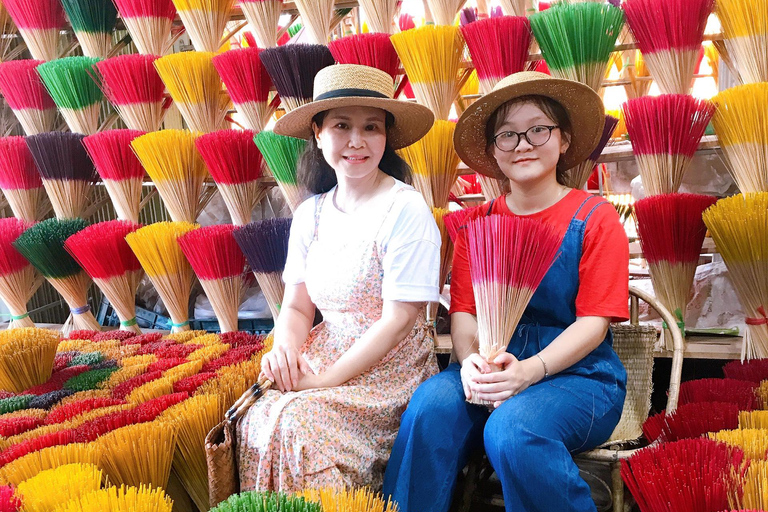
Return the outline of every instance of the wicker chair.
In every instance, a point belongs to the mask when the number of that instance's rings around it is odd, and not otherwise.
[[[630,323],[612,325],[614,335],[614,348],[625,366],[628,375],[627,392],[623,413],[619,423],[608,441],[600,447],[577,455],[576,459],[600,462],[609,464],[611,471],[610,493],[614,512],[624,512],[624,485],[620,474],[621,460],[629,457],[639,448],[642,434],[641,426],[648,416],[652,390],[653,346],[657,338],[655,327],[638,324],[639,300],[643,300],[656,310],[670,328],[674,347],[666,413],[671,414],[677,407],[683,360],[683,338],[674,316],[652,296],[630,286]],[[480,453],[470,458],[463,487],[456,496],[461,501],[456,508],[459,512],[469,512],[474,501],[503,507],[503,499],[500,495],[481,497],[475,495],[479,478],[488,478],[491,470],[486,458]]]

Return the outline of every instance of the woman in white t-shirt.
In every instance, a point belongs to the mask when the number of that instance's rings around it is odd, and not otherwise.
[[[283,116],[274,128],[276,133],[309,139],[308,147],[299,164],[299,180],[313,195],[296,210],[292,224],[287,262],[283,277],[286,287],[271,351],[262,358],[262,372],[275,385],[248,412],[240,426],[239,463],[242,490],[295,491],[310,487],[382,486],[383,472],[399,426],[400,417],[417,385],[437,371],[432,344],[423,314],[424,304],[438,299],[440,237],[430,211],[420,194],[410,186],[410,167],[393,151],[415,142],[429,131],[434,115],[425,107],[392,99],[393,87],[391,76],[374,68],[352,65],[336,65],[324,69],[315,78],[314,101]],[[325,320],[312,329],[316,306]]]

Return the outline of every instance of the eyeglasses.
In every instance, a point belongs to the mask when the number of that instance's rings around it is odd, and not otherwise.
[[[545,125],[536,125],[523,132],[505,131],[498,134],[493,137],[493,143],[500,151],[507,152],[515,151],[523,136],[530,145],[535,147],[543,145],[550,141],[552,130],[559,127],[556,125],[549,126]]]

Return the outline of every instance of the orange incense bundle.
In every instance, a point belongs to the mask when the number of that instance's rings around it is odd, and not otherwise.
[[[218,320],[221,332],[233,332],[238,330],[238,311],[243,292],[243,279],[245,264],[245,259],[233,235],[234,225],[215,225],[194,230],[179,238],[178,243],[192,266],[202,286]]]
[[[108,193],[111,198],[119,219],[136,223],[138,221],[143,182],[145,171],[131,147],[131,142],[136,138],[142,136],[145,132],[125,129],[126,130],[111,130],[95,134],[84,138],[83,143],[101,178]]]
[[[653,77],[663,94],[687,94],[691,88],[694,74],[708,17],[714,7],[714,0],[627,0],[622,4],[627,21]]]
[[[263,165],[263,157],[253,141],[254,133],[250,131],[225,130],[201,136],[194,142],[211,175],[215,181],[229,211],[233,224],[240,226],[250,223],[252,211],[263,198],[266,191],[259,181],[262,175]]]
[[[171,45],[171,27],[176,14],[176,10],[171,0],[114,0],[116,7],[140,54],[160,56],[164,55]]]
[[[283,0],[240,0],[240,7],[246,19],[252,28],[256,43],[259,48],[269,48],[277,46],[277,38],[279,19],[283,9]]]
[[[8,328],[23,327],[34,327],[34,322],[30,319],[27,309],[27,304],[34,294],[41,282],[37,277],[34,267],[16,250],[13,244],[22,233],[31,226],[28,222],[14,218],[0,219],[0,296],[10,311],[11,317]]]
[[[342,64],[355,64],[378,68],[392,76],[394,80],[400,72],[400,60],[388,34],[380,33],[365,33],[343,37],[330,42],[328,47],[337,63]]]
[[[26,135],[33,135],[53,130],[56,113],[56,105],[42,82],[36,68],[44,61],[34,60],[18,60],[0,63],[0,91],[22,126]]]
[[[43,200],[45,196],[41,179],[31,153],[23,137],[16,136],[0,138],[0,187],[13,212],[15,217],[29,223],[35,222],[41,218],[43,213]]]
[[[128,221],[114,220],[94,224],[73,235],[66,240],[64,246],[102,291],[117,313],[120,320],[121,329],[141,333],[137,323],[135,312],[135,297],[138,286],[143,276],[143,271],[139,262],[125,240],[126,236],[142,226]]]
[[[624,117],[645,190],[647,195],[666,194],[677,192],[707,126],[715,111],[715,105],[707,100],[699,100],[687,95],[670,94],[653,97],[646,97],[629,100],[623,107]]]
[[[470,23],[460,28],[466,42],[472,61],[477,71],[482,93],[487,95],[499,81],[509,75],[525,70],[528,57],[531,38],[531,28],[529,20],[522,16],[503,16],[484,19]]]
[[[213,64],[226,87],[227,91],[238,111],[243,116],[247,127],[257,133],[261,131],[266,127],[280,102],[279,96],[271,93],[272,81],[259,56],[263,50],[258,48],[242,48],[228,51],[214,57]],[[244,9],[246,4],[242,4]]]
[[[61,30],[65,27],[66,23],[64,11],[60,0],[4,0],[3,3],[34,59],[44,61],[50,61],[60,57],[58,48]]]
[[[561,242],[561,237],[551,226],[521,217],[490,215],[475,219],[466,224],[469,247],[470,272],[478,314],[479,353],[490,363],[505,350],[518,325],[520,319],[536,289],[555,259]],[[491,404],[472,398],[471,403]]]
[[[102,90],[109,101],[115,106],[126,125],[130,129],[148,132],[159,130],[169,103],[165,99],[165,86],[154,66],[157,57],[150,55],[140,55],[130,54],[115,57],[96,63],[96,68],[100,77]]]
[[[702,217],[704,211],[716,202],[716,197],[691,194],[662,194],[637,201],[633,206],[642,248],[649,265],[649,270],[656,295],[665,307],[676,316],[679,326],[684,334],[684,319],[706,230]],[[671,337],[665,336],[667,350],[672,350]]]

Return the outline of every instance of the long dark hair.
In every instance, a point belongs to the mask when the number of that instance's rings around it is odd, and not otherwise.
[[[300,185],[304,187],[310,194],[319,194],[327,192],[337,185],[337,179],[335,171],[327,162],[317,144],[315,137],[311,135],[305,150],[300,157],[297,166],[297,179]],[[408,184],[412,184],[412,171],[408,163],[399,156],[387,141],[382,158],[378,166],[383,172],[396,179]],[[327,111],[316,114],[312,120],[318,127],[322,127]],[[385,124],[388,130],[394,122],[393,116],[387,112]]]
[[[498,108],[491,116],[486,126],[486,152],[492,156],[493,144],[493,138],[496,132],[504,122],[508,113],[513,106],[524,104],[532,104],[537,107],[548,117],[558,125],[561,133],[569,143],[572,135],[572,124],[567,112],[560,103],[548,97],[537,95],[529,95],[516,98],[507,102]],[[556,167],[556,181],[562,185],[567,185],[565,177],[568,170],[562,166],[562,155]]]

